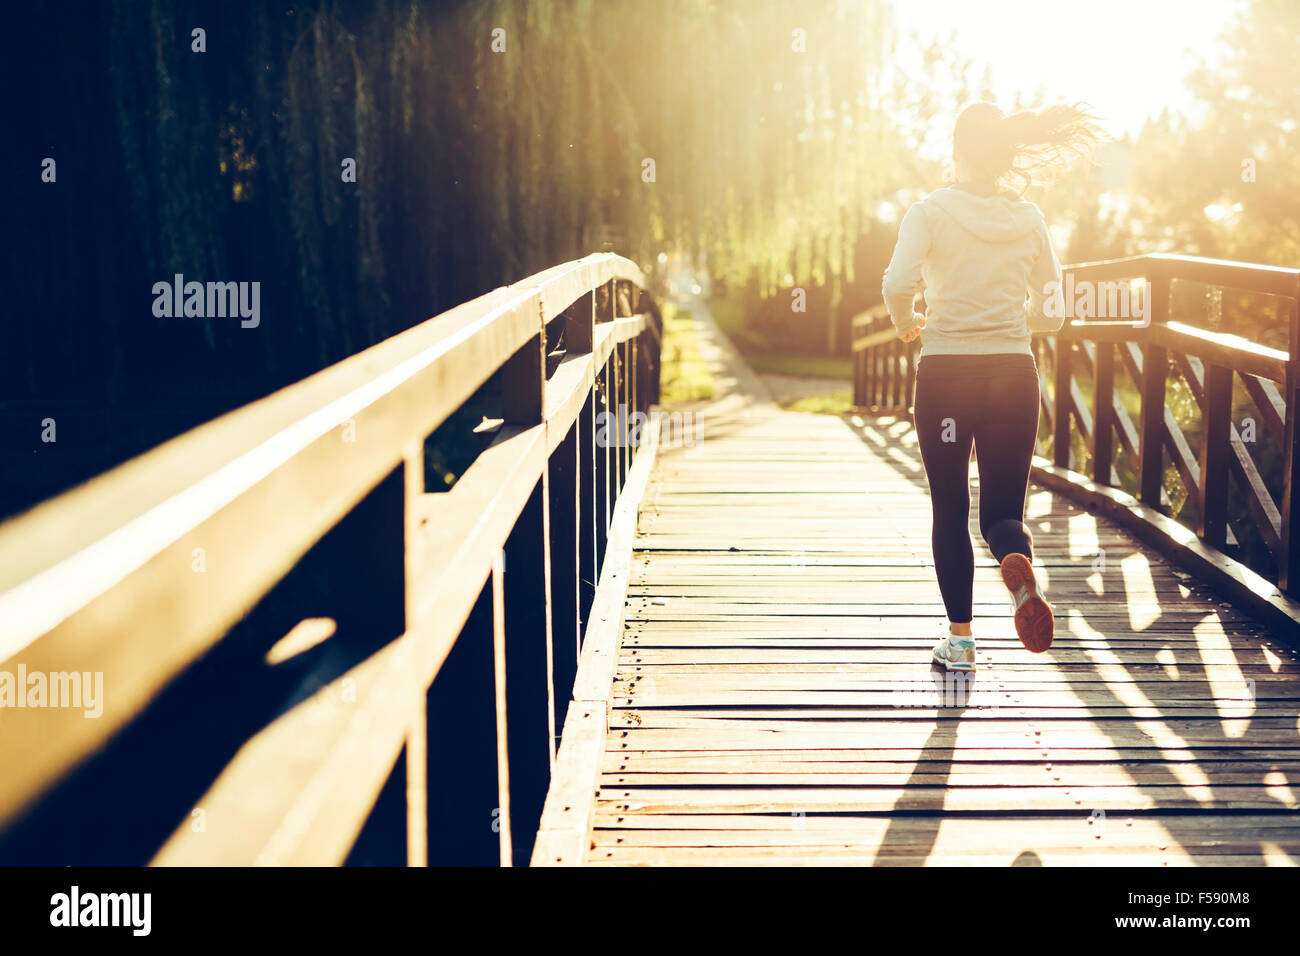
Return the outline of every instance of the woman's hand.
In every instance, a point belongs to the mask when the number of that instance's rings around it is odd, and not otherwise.
[[[919,337],[921,330],[926,326],[926,320],[924,314],[915,313],[916,325],[911,331],[899,335],[900,342],[909,343],[915,340]]]

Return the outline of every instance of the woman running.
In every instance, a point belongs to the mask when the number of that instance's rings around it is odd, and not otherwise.
[[[979,526],[1010,592],[1016,630],[1026,649],[1037,654],[1050,647],[1054,634],[1053,610],[1033,572],[1032,536],[1023,519],[1029,474],[1037,438],[1039,399],[1038,372],[1030,346],[1031,331],[1059,331],[1064,321],[1060,266],[1042,213],[1035,204],[1021,198],[1040,172],[1062,167],[1075,157],[1088,154],[1101,135],[1092,115],[1077,106],[1056,105],[1006,116],[992,103],[975,103],[960,113],[954,131],[955,185],[935,191],[907,211],[883,283],[884,300],[901,341],[922,340],[913,399],[915,427],[931,494],[933,557],[949,626],[932,653],[934,661],[949,670],[974,671],[975,647],[971,624],[974,557],[969,531],[969,463],[974,443],[980,484]],[[914,313],[912,301],[923,280],[927,314]]]

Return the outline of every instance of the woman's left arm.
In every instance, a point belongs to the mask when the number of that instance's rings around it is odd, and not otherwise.
[[[1051,240],[1045,221],[1040,226],[1039,234],[1041,242],[1040,253],[1031,270],[1029,281],[1029,292],[1026,316],[1030,332],[1055,332],[1060,330],[1064,324],[1065,314],[1064,298],[1061,289],[1062,270]]]

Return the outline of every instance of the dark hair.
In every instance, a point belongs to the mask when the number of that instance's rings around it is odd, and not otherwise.
[[[1077,157],[1091,158],[1092,148],[1104,137],[1098,121],[1085,104],[1055,104],[1036,111],[1026,110],[1006,115],[993,103],[979,102],[966,107],[958,117],[954,131],[954,155],[962,158],[976,178],[988,181],[1021,195],[1032,185],[1050,183],[1055,173],[1064,169]]]

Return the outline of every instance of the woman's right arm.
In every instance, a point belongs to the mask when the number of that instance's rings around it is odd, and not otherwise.
[[[913,302],[920,283],[922,266],[930,245],[930,235],[925,213],[918,202],[909,208],[900,225],[898,238],[893,255],[883,277],[882,296],[900,338],[909,336],[924,325],[924,317],[913,311]]]

